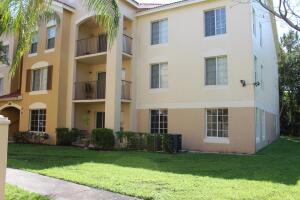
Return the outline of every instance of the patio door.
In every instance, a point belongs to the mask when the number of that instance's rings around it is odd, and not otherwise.
[[[97,99],[105,99],[105,95],[106,83],[106,72],[99,72],[97,75]]]
[[[96,112],[96,127],[94,128],[105,128],[105,112]]]

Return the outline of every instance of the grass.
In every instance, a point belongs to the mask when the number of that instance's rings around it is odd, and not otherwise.
[[[37,194],[25,191],[17,187],[7,184],[5,188],[5,200],[50,200],[47,197],[41,196]]]
[[[244,155],[232,155],[210,154],[190,153],[174,155],[156,153],[136,152],[102,152],[90,151],[69,147],[62,147],[30,145],[10,144],[8,162],[9,167],[17,168],[90,186],[145,199],[163,199],[172,200],[193,199],[214,200],[233,199],[246,200],[257,199],[284,200],[300,199],[300,139],[282,138],[255,155],[248,156]]]

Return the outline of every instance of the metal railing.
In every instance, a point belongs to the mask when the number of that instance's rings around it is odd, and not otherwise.
[[[77,41],[77,56],[81,56],[94,54],[104,52],[108,51],[107,50],[107,36],[106,34],[102,34],[97,37],[88,38],[86,39],[82,39]]]
[[[131,100],[131,82],[129,81],[122,80],[122,85],[121,89],[122,93],[121,94],[121,98],[125,100]]]
[[[133,39],[131,37],[124,34],[123,35],[123,52],[127,54],[132,55],[132,41]]]
[[[100,80],[101,81],[96,81],[80,82],[76,82],[75,85],[75,95],[74,100],[90,100],[105,99],[106,82],[105,84],[105,82]]]

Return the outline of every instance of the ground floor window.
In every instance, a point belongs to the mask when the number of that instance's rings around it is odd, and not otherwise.
[[[155,110],[150,110],[151,124],[151,133],[168,133],[168,110],[166,109],[157,109]]]
[[[208,137],[227,138],[228,136],[228,109],[207,109],[206,114],[206,119],[207,135]]]
[[[105,128],[105,112],[97,112],[96,115],[96,128]]]
[[[35,109],[30,111],[30,131],[39,132],[45,132],[46,130],[46,110],[44,109]]]
[[[261,142],[261,141],[265,141],[266,137],[265,126],[265,112],[262,110],[257,108],[256,111],[256,142],[257,144]]]

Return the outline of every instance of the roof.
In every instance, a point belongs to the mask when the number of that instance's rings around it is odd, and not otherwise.
[[[20,91],[16,91],[18,92],[14,92],[6,95],[0,96],[0,100],[3,100],[14,99],[14,100],[19,98],[21,95]]]

